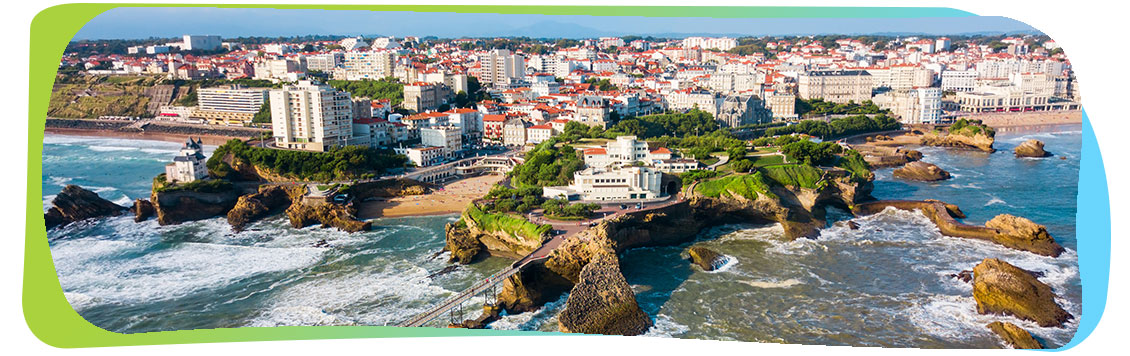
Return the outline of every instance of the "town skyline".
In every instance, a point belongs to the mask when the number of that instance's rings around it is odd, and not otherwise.
[[[617,16],[451,13],[403,12],[381,12],[349,10],[234,9],[199,8],[118,8],[106,12],[93,19],[76,34],[74,40],[144,39],[154,37],[175,37],[187,33],[217,35],[227,38],[246,37],[315,36],[407,36],[453,38],[484,37],[581,38],[609,36],[646,36],[675,38],[697,36],[733,36],[879,35],[883,36],[918,35],[934,36],[941,35],[1043,34],[1025,23],[1004,17],[986,16],[962,17],[876,18],[688,18]],[[164,18],[159,24],[130,20],[137,18]],[[419,23],[440,24],[421,30]],[[171,10],[177,17],[165,17]]]

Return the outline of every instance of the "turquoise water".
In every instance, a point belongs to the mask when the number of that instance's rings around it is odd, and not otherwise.
[[[1026,328],[1053,347],[1068,342],[1078,324],[1075,320],[1063,328],[1042,328],[1010,318],[976,315],[969,285],[946,276],[972,267],[984,257],[998,257],[1029,270],[1039,271],[1060,296],[1060,304],[1077,317],[1081,308],[1075,237],[1075,199],[1081,134],[1078,125],[1041,132],[1000,133],[995,154],[922,147],[926,160],[954,173],[954,179],[938,183],[894,181],[889,169],[878,170],[874,195],[881,199],[941,199],[961,206],[971,223],[982,223],[1002,212],[1024,216],[1044,225],[1068,251],[1058,258],[1042,257],[978,241],[944,237],[920,213],[889,211],[859,220],[859,231],[833,225],[814,240],[781,241],[782,229],[775,225],[725,225],[703,232],[697,242],[729,256],[722,270],[707,273],[690,266],[679,254],[689,245],[629,250],[622,258],[623,269],[645,311],[656,320],[648,336],[834,345],[999,348],[1002,343],[983,326],[994,320],[1008,320]],[[456,218],[451,216],[375,220],[375,230],[354,235],[321,228],[291,229],[282,216],[259,221],[236,235],[222,218],[163,227],[151,220],[137,225],[128,216],[78,224],[50,232],[52,254],[66,295],[78,312],[97,326],[121,332],[248,326],[303,325],[387,325],[402,321],[510,262],[496,258],[429,279],[429,275],[445,268],[446,255],[434,256],[443,246],[443,224]],[[47,136],[44,148],[44,204],[66,184],[79,184],[121,204],[148,195],[151,180],[178,149],[180,144],[132,140]],[[554,316],[564,303],[564,297],[538,311],[505,317],[491,328],[553,331],[557,328]],[[1057,157],[1045,159],[1015,159],[1010,150],[1026,138],[1040,138]],[[833,218],[848,218],[843,212],[832,212]],[[330,247],[313,247],[322,238]]]
[[[377,219],[373,231],[355,234],[314,227],[293,230],[281,215],[254,224],[235,235],[222,217],[163,228],[151,220],[138,224],[129,215],[76,224],[49,232],[50,247],[64,293],[75,309],[91,323],[109,330],[128,333],[167,330],[250,326],[305,325],[395,325],[510,263],[504,259],[492,259],[439,276],[428,276],[446,267],[447,254],[434,256],[443,246],[443,225],[457,216]],[[148,196],[151,178],[161,172],[180,144],[132,140],[47,136],[44,146],[43,187],[45,195],[58,192],[64,184],[79,184],[121,204]],[[317,241],[325,239],[329,247],[313,247]],[[45,206],[52,196],[44,196]]]
[[[1049,128],[1041,132],[999,133],[997,139],[998,152],[992,154],[932,147],[921,148],[926,162],[934,163],[955,175],[953,179],[937,183],[910,182],[891,178],[891,168],[878,170],[873,195],[880,199],[938,199],[959,205],[967,215],[966,223],[981,224],[1002,212],[1027,217],[1043,225],[1068,251],[1056,259],[1013,250],[986,242],[942,236],[921,213],[892,210],[858,220],[858,231],[834,224],[821,232],[818,239],[783,242],[781,226],[732,225],[718,227],[702,234],[697,243],[729,256],[729,263],[719,271],[705,272],[691,266],[679,256],[688,245],[627,251],[622,260],[625,273],[645,310],[657,320],[649,335],[688,338],[836,345],[936,348],[994,348],[1004,346],[984,325],[997,320],[1009,321],[1026,328],[1052,348],[1067,343],[1078,326],[1078,318],[1062,328],[1045,328],[1009,317],[978,315],[971,295],[972,285],[947,277],[952,273],[970,269],[984,258],[997,257],[1029,270],[1045,273],[1041,280],[1053,287],[1063,308],[1079,317],[1081,296],[1075,233],[1076,199],[1081,133],[1079,125]],[[1041,139],[1056,157],[1040,159],[1016,159],[1011,149],[1028,138]],[[832,220],[849,218],[846,213],[832,211]]]

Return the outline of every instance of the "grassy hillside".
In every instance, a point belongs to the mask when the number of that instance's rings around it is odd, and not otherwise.
[[[698,183],[695,187],[696,192],[705,196],[715,198],[720,197],[724,194],[737,195],[752,200],[757,199],[761,194],[770,197],[775,197],[775,195],[769,192],[769,186],[761,172],[756,172],[751,174],[732,175],[717,179]]]

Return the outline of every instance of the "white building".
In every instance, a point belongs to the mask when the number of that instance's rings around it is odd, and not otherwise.
[[[329,86],[304,80],[295,85],[288,85],[280,89],[271,90],[269,95],[272,118],[272,127],[276,145],[285,148],[315,151],[325,151],[332,147],[347,146],[352,136],[352,103],[349,93],[336,90]]]
[[[182,47],[183,50],[200,50],[209,51],[218,49],[221,47],[222,43],[220,36],[212,35],[184,35]]]
[[[388,51],[375,51],[373,52],[346,52],[343,56],[341,66],[333,69],[333,78],[340,80],[379,80],[394,75],[394,67],[396,56],[394,52]]]
[[[198,108],[193,116],[206,119],[215,124],[240,124],[249,123],[260,110],[267,99],[267,89],[261,88],[247,88],[236,85],[210,88],[202,88],[197,91],[198,101]]]
[[[868,72],[863,70],[837,70],[833,71],[809,71],[798,75],[798,97],[807,100],[817,98],[830,102],[845,104],[849,102],[861,103],[871,98],[873,80]]]
[[[364,41],[362,37],[359,36],[354,38],[348,38],[341,40],[340,45],[347,51],[352,51],[359,48],[363,47],[367,47],[370,45]]]
[[[942,111],[942,88],[918,88],[894,90],[876,96],[873,102],[881,108],[889,110],[898,117],[900,122],[906,124],[935,124],[940,122]]]
[[[978,72],[974,70],[965,70],[961,71],[953,70],[947,70],[942,72],[941,77],[941,88],[943,91],[962,92],[968,92],[973,91],[978,77]]]
[[[203,179],[207,176],[206,160],[202,150],[202,142],[199,138],[194,142],[190,137],[185,144],[174,158],[173,162],[165,166],[166,182],[178,182],[185,183]]]
[[[652,168],[635,166],[625,166],[606,168],[589,168],[574,173],[574,183],[568,186],[548,187],[543,187],[543,197],[550,198],[589,201],[619,201],[653,199],[661,197],[662,193],[661,181],[662,173]]]
[[[443,155],[446,157],[453,157],[455,152],[462,150],[462,132],[461,128],[450,126],[423,128],[419,130],[422,146],[439,147],[443,149]]]
[[[508,50],[502,49],[496,49],[491,51],[485,56],[481,58],[481,80],[483,84],[501,88],[505,88],[510,86],[511,82],[520,80],[525,74],[525,60],[521,55],[513,54]]]
[[[306,57],[307,70],[312,71],[330,72],[331,71],[342,63],[344,59],[344,54],[339,52],[333,52],[329,53],[323,53],[312,55]]]
[[[682,42],[683,47],[686,48],[717,49],[723,51],[729,50],[737,46],[737,40],[735,39],[723,37],[721,38],[695,37],[687,37]]]
[[[423,167],[430,166],[442,163],[445,157],[442,147],[412,147],[412,148],[400,149],[395,149],[396,153],[404,154],[408,159],[412,163],[419,167]]]

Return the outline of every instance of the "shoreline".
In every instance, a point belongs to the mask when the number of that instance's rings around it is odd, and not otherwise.
[[[503,179],[503,175],[482,175],[454,181],[444,184],[429,194],[394,197],[361,202],[358,205],[357,218],[365,220],[373,219],[448,215],[453,214],[460,214],[471,202],[484,196],[499,182]]]
[[[207,145],[219,146],[231,139],[249,139],[247,137],[209,135],[202,135],[180,134],[156,132],[124,132],[112,130],[85,129],[69,128],[58,128],[48,127],[44,129],[44,135],[56,135],[61,136],[84,137],[113,138],[139,140],[182,143],[190,137],[195,138],[200,138]]]

